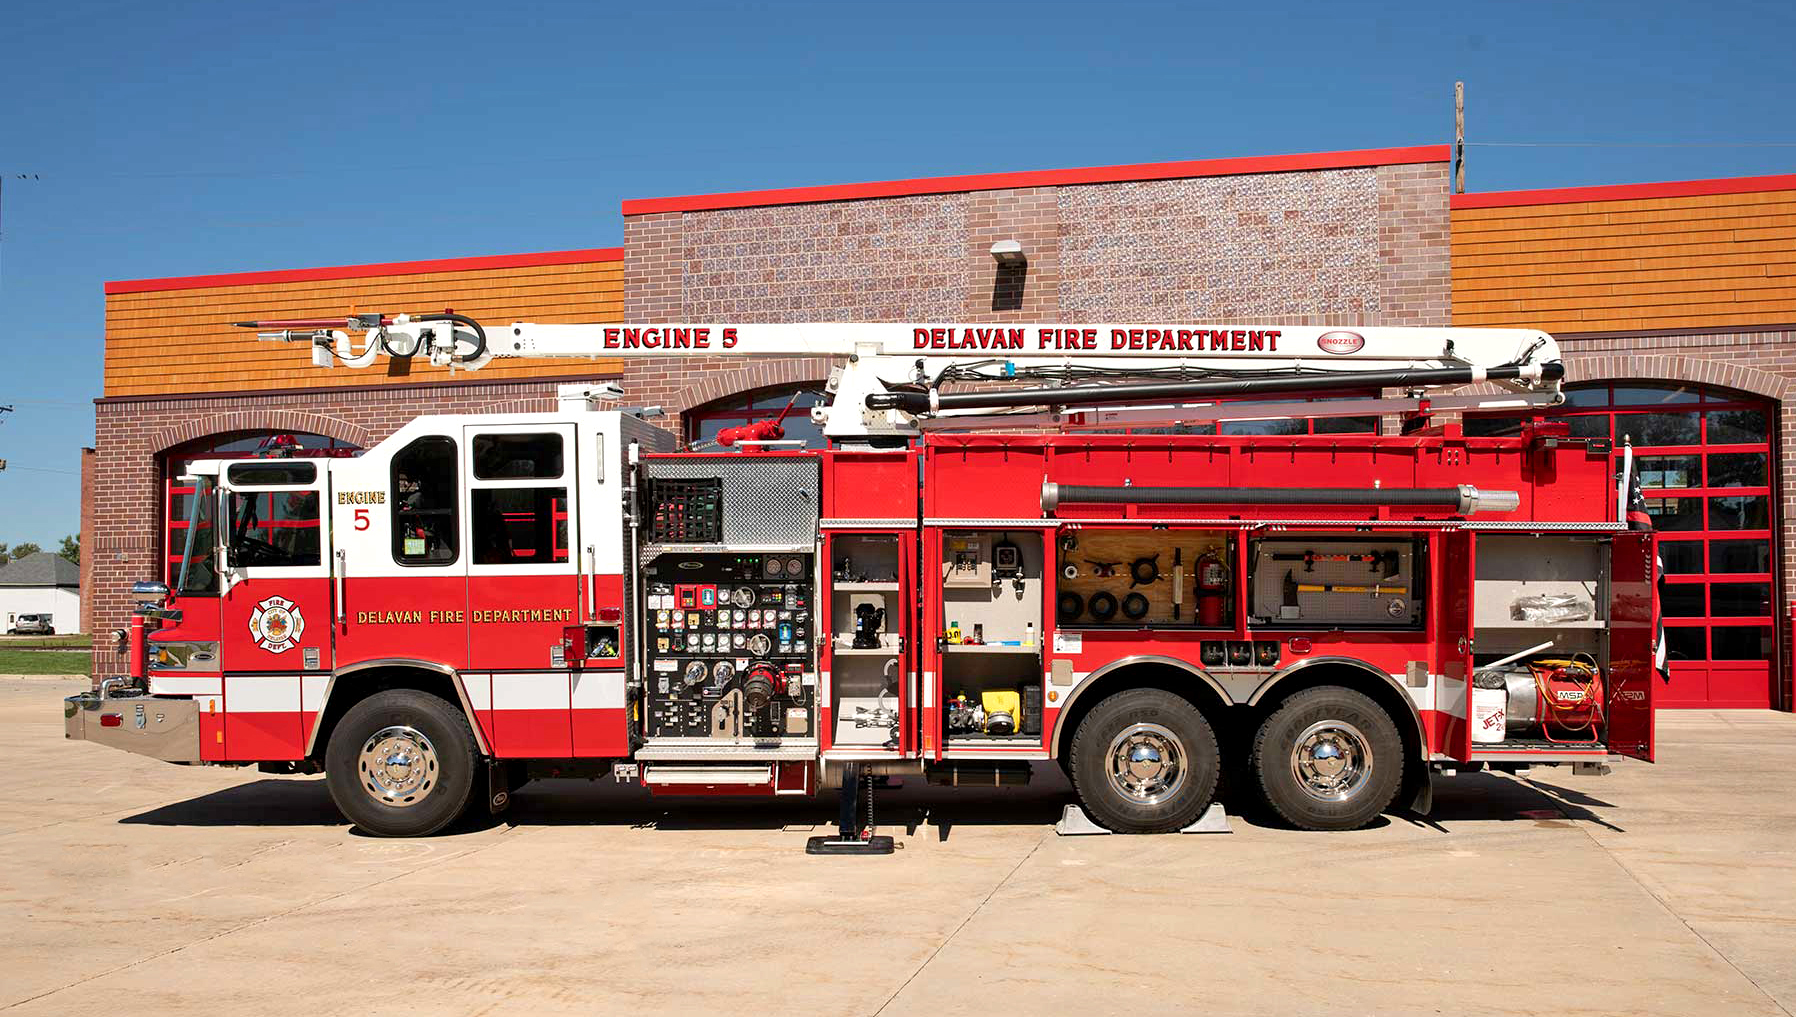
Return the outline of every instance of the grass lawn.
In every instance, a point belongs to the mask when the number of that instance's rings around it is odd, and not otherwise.
[[[92,646],[92,636],[88,634],[62,634],[51,636],[30,636],[0,637],[0,650],[19,648],[54,648],[87,649]]]
[[[34,651],[0,648],[0,674],[57,674],[88,675],[90,667],[90,656],[87,652],[65,651]]]

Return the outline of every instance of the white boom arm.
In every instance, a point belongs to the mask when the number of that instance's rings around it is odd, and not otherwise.
[[[498,358],[830,357],[842,361],[829,380],[830,403],[812,412],[829,438],[845,441],[916,434],[920,429],[1028,422],[1087,428],[1150,421],[1386,412],[1423,408],[1518,408],[1559,402],[1559,350],[1551,336],[1533,329],[1259,327],[1114,324],[1051,325],[898,323],[696,324],[649,325],[516,323],[489,332],[467,317],[447,313],[240,323],[262,329],[264,339],[310,342],[315,365],[365,367],[385,356],[425,356],[435,365],[475,370]],[[1403,398],[1321,403],[1219,404],[1224,395],[1382,389],[1405,391]],[[1006,393],[943,393],[943,386],[962,381],[1030,381],[1041,387]],[[1495,382],[1505,394],[1427,399],[1425,388]],[[997,407],[1001,416],[973,416]],[[1138,384],[1093,384],[1124,379]]]

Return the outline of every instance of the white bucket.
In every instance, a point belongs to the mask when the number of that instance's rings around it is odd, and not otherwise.
[[[1471,698],[1471,738],[1474,743],[1497,743],[1506,739],[1506,711],[1508,696],[1507,688],[1485,689],[1474,687],[1470,690]]]

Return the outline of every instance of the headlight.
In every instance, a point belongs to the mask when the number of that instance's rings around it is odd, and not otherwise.
[[[218,661],[218,643],[212,642],[157,641],[149,645],[149,662],[151,667],[168,670],[182,670],[191,669],[206,670],[215,669]]]

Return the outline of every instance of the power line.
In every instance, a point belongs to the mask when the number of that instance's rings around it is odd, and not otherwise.
[[[1544,148],[1571,148],[1576,147],[1599,148],[1658,148],[1662,149],[1741,148],[1796,148],[1796,141],[1756,142],[1608,142],[1596,141],[1528,142],[1466,142],[1466,147],[1523,148],[1535,147]]]

